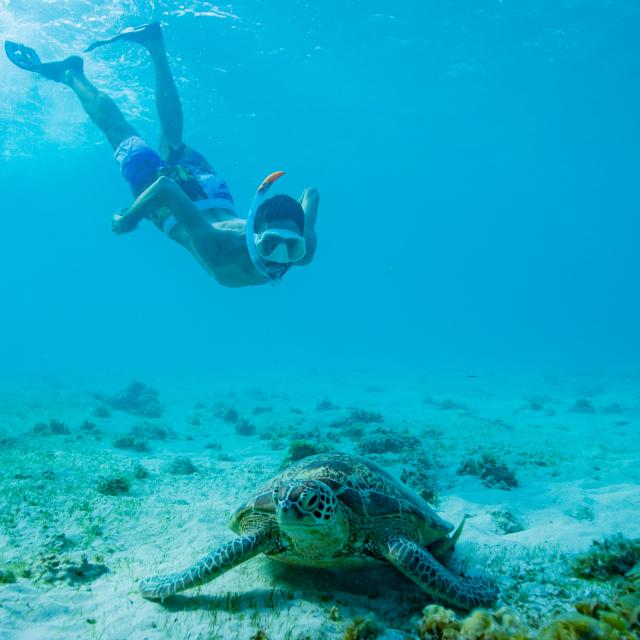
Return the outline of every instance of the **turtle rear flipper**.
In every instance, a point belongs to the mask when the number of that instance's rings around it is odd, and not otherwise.
[[[380,550],[385,559],[420,587],[438,599],[449,605],[459,609],[470,610],[476,607],[488,606],[494,603],[498,595],[497,589],[491,584],[483,580],[468,580],[454,574],[443,566],[427,551],[419,545],[410,540],[402,538],[396,538],[385,541],[381,546]]]
[[[214,579],[228,570],[264,551],[269,549],[271,545],[270,537],[267,532],[257,532],[257,533],[241,536],[221,545],[194,565],[186,570],[165,576],[147,578],[141,581],[139,586],[143,597],[156,600],[163,600],[177,592],[201,585]]]

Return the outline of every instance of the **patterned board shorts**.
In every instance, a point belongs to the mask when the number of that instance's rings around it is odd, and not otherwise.
[[[166,161],[139,136],[131,136],[120,143],[113,156],[120,165],[122,175],[131,188],[133,194],[136,198],[162,174],[175,180],[189,197],[200,209],[211,208],[222,208],[234,210],[233,198],[226,183],[215,171],[201,154],[183,143],[178,149],[171,149]]]

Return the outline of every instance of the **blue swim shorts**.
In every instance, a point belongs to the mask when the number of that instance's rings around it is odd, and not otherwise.
[[[203,156],[183,143],[178,149],[170,149],[169,157],[166,161],[139,136],[131,136],[120,143],[113,156],[120,165],[122,175],[131,188],[133,194],[136,198],[161,175],[173,178],[199,209],[222,208],[234,210],[233,198],[227,185]]]

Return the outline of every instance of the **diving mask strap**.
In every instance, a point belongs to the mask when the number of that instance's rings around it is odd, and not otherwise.
[[[286,172],[280,171],[276,171],[267,176],[262,182],[258,188],[254,197],[248,214],[245,233],[247,246],[250,258],[255,268],[263,275],[273,282],[277,281],[284,275],[291,265],[268,263],[260,256],[257,250],[255,238],[255,220],[258,209],[265,199],[268,191],[273,183],[282,176]]]

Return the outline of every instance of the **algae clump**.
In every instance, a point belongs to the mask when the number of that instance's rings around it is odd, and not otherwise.
[[[372,616],[354,618],[350,625],[346,629],[342,640],[374,640],[380,636],[384,630],[383,626]]]
[[[508,608],[502,608],[495,611],[490,611],[483,609],[476,610],[463,619],[459,619],[453,611],[438,605],[428,605],[423,611],[423,618],[419,621],[417,630],[420,640],[454,640],[458,639],[473,640],[530,640],[535,637],[529,628],[521,624],[518,618]]]
[[[328,451],[327,447],[309,440],[301,439],[296,440],[292,440],[289,444],[286,457],[281,466],[285,467],[306,457],[322,453]]]
[[[423,611],[423,616],[417,625],[416,631],[420,640],[581,640],[637,640],[640,636],[640,561],[615,582],[616,593],[609,601],[593,600],[576,602],[574,612],[558,614],[537,629],[526,626],[506,607],[493,612],[479,608],[464,618],[459,618],[453,611],[437,605],[429,605]],[[628,559],[628,551],[634,548],[633,541],[616,536],[614,549],[626,551],[622,557]],[[620,564],[615,562],[614,567],[620,568]],[[595,547],[600,550],[604,543]],[[611,543],[607,547],[611,552]]]
[[[594,541],[588,551],[575,557],[573,564],[573,571],[576,576],[586,579],[606,580],[614,576],[622,576],[632,569],[640,560],[640,538],[631,539],[625,538],[620,533],[600,541]]]
[[[131,486],[131,481],[126,476],[115,476],[113,477],[105,478],[99,481],[96,488],[98,492],[104,495],[115,496],[128,494]]]

